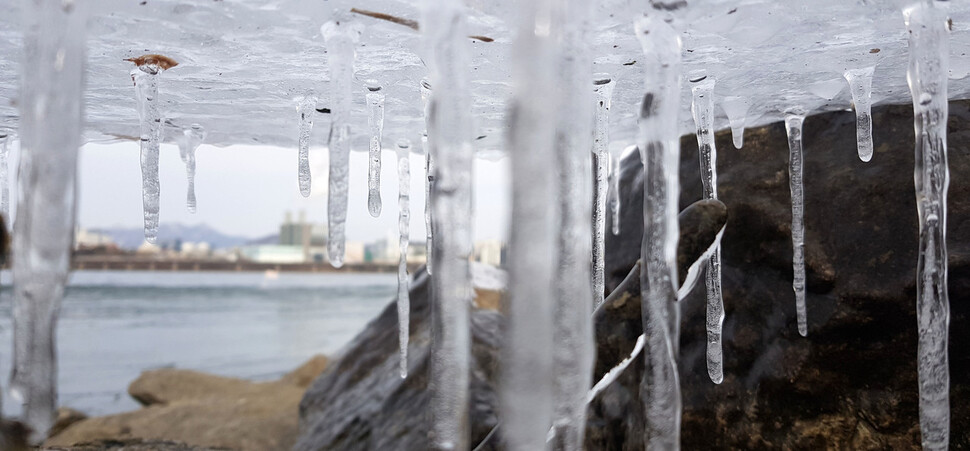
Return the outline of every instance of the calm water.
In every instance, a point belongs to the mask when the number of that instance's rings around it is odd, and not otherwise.
[[[60,403],[93,414],[109,414],[138,408],[125,392],[128,384],[144,369],[166,367],[194,369],[216,374],[261,380],[273,379],[294,368],[316,353],[334,354],[357,333],[391,301],[396,291],[396,277],[391,274],[306,274],[280,273],[277,278],[259,273],[122,272],[75,271],[65,297],[58,326]],[[10,367],[11,335],[9,273],[3,272],[0,302],[0,382],[7,389]],[[4,396],[5,412],[17,412],[8,395]]]

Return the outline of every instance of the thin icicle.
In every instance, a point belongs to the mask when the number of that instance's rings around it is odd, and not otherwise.
[[[397,142],[398,177],[399,195],[398,201],[399,211],[398,229],[399,233],[399,252],[397,308],[399,325],[400,367],[400,374],[402,378],[406,378],[408,373],[409,312],[409,282],[407,268],[407,254],[410,241],[409,229],[410,217],[409,195],[410,191],[410,175],[409,160],[411,145],[410,140],[402,139]]]
[[[8,166],[9,152],[9,143],[10,139],[8,133],[0,134],[0,211],[8,227],[11,223],[11,219],[9,215],[9,170]]]
[[[596,74],[593,78],[596,108],[593,153],[595,164],[596,176],[595,181],[593,218],[594,230],[592,255],[593,263],[593,285],[594,309],[602,304],[605,296],[605,254],[606,216],[607,198],[609,194],[611,156],[608,151],[609,141],[609,111],[611,107],[612,93],[616,82],[607,74]],[[615,215],[613,223],[618,223]],[[610,199],[611,204],[615,199]]]
[[[679,140],[678,119],[680,92],[681,48],[679,34],[660,18],[652,16],[636,20],[635,31],[645,54],[645,94],[640,112],[638,141],[643,163],[644,203],[644,233],[641,258],[645,267],[641,274],[643,328],[646,338],[645,370],[640,387],[640,394],[647,420],[644,430],[644,443],[649,450],[680,449],[681,397],[676,361],[679,330],[679,316],[676,303],[677,299],[676,250],[679,232],[678,218],[679,178]]]
[[[161,134],[161,116],[158,106],[158,75],[163,69],[154,64],[145,64],[131,69],[131,75],[135,84],[140,122],[141,165],[144,224],[145,239],[150,243],[156,243],[159,220],[159,199],[160,195],[159,172],[159,150]]]
[[[864,163],[871,160],[873,153],[872,122],[871,115],[871,85],[874,67],[848,70],[843,75],[849,85],[856,113],[857,135],[857,146],[859,157]]]
[[[359,26],[345,17],[325,23],[321,28],[328,52],[328,64],[331,76],[330,97],[332,122],[328,142],[330,155],[329,164],[328,213],[328,258],[332,266],[338,268],[344,266],[345,236],[349,183],[349,167],[351,132],[350,122],[353,105],[353,93],[352,89],[354,70],[355,49],[360,33]]]
[[[723,99],[722,107],[728,118],[732,132],[733,143],[736,149],[741,149],[743,145],[743,140],[747,114],[750,106],[748,99],[738,96],[728,96]]]
[[[514,451],[544,450],[552,418],[553,340],[552,319],[556,293],[554,283],[555,265],[550,257],[556,253],[557,207],[553,175],[548,166],[557,159],[554,123],[548,115],[553,110],[553,92],[556,72],[550,37],[535,32],[538,23],[548,23],[550,0],[517,3],[518,15],[517,30],[512,52],[513,93],[510,101],[508,143],[512,184],[509,248],[509,283],[507,320],[502,352],[502,376],[499,393],[504,442],[508,449]]]
[[[801,114],[787,114],[785,122],[788,138],[790,154],[790,166],[789,171],[792,208],[792,218],[791,229],[793,248],[793,289],[795,294],[798,329],[800,335],[807,336],[806,280],[804,254],[804,206],[802,128],[805,117]]]
[[[692,87],[693,100],[691,109],[695,123],[703,188],[704,199],[717,199],[717,154],[714,137],[714,109],[713,92],[716,81],[712,76],[707,77],[694,83]],[[722,328],[724,317],[724,309],[721,285],[720,244],[715,247],[708,260],[706,271],[707,305],[706,314],[707,344],[707,367],[709,376],[716,385],[723,381]]]
[[[197,210],[197,201],[195,191],[196,158],[195,154],[198,147],[204,140],[206,136],[206,132],[202,126],[198,124],[193,124],[188,128],[184,129],[182,138],[179,142],[180,155],[183,162],[186,166],[187,182],[187,199],[186,203],[188,211],[194,214]]]
[[[588,0],[555,1],[551,36],[559,41],[555,108],[549,112],[556,115],[558,156],[553,161],[558,165],[560,216],[556,308],[554,318],[554,406],[552,450],[579,451],[583,449],[586,425],[586,394],[592,384],[595,347],[591,317],[594,303],[590,259],[592,248],[593,181],[590,151],[593,147],[594,113],[590,51],[587,20],[592,14],[592,3]],[[607,157],[604,146],[603,154],[604,166]]]
[[[426,272],[430,275],[432,274],[433,252],[433,227],[431,201],[431,197],[433,192],[434,176],[434,159],[429,141],[427,132],[428,128],[428,109],[431,97],[431,88],[430,81],[426,79],[422,79],[420,83],[421,96],[424,104],[423,107],[426,129],[422,136],[422,144],[425,156],[425,214],[426,236]]]
[[[67,280],[75,228],[77,163],[83,120],[83,94],[85,66],[85,37],[89,2],[74,2],[69,9],[60,2],[24,0],[20,3],[24,28],[24,54],[19,102],[21,114],[20,132],[21,148],[19,163],[17,218],[14,225],[12,253],[13,291],[13,369],[11,379],[11,396],[24,405],[22,419],[31,432],[29,439],[34,445],[42,442],[54,422],[57,399],[57,368],[55,332],[59,308]]]
[[[300,193],[305,198],[310,196],[311,192],[311,171],[309,161],[309,151],[310,137],[313,126],[313,117],[315,110],[317,99],[312,93],[307,93],[300,101],[297,108],[300,116],[299,129],[299,139],[298,172]]]
[[[474,155],[471,118],[472,104],[470,94],[468,54],[469,44],[466,33],[464,4],[458,0],[425,0],[421,29],[430,55],[426,58],[435,92],[428,109],[428,132],[433,156],[437,165],[432,193],[432,228],[435,232],[433,260],[434,274],[432,281],[433,334],[431,348],[431,411],[432,417],[430,450],[464,450],[470,448],[468,415],[470,338],[469,329],[469,307],[474,294],[471,287],[469,258],[472,251],[472,166]]]
[[[620,154],[611,158],[610,176],[612,187],[610,191],[610,205],[612,218],[611,231],[613,235],[619,235],[621,231],[620,223],[621,203],[619,191],[620,189],[621,163],[622,159]]]
[[[903,10],[909,34],[909,64],[907,77],[913,99],[915,134],[915,184],[920,225],[920,244],[917,274],[917,314],[919,334],[918,354],[920,425],[923,450],[946,450],[949,444],[950,420],[948,349],[949,303],[947,285],[948,276],[946,238],[949,174],[947,150],[949,29],[944,4],[925,1]]]
[[[385,98],[380,85],[376,80],[366,80],[366,87],[367,91],[366,100],[369,110],[368,122],[371,132],[369,151],[368,182],[368,211],[373,218],[381,215],[382,205],[380,189],[381,156],[382,150],[382,136],[384,120],[384,104]]]

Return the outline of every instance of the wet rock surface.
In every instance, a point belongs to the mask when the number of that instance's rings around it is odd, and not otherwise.
[[[797,332],[792,281],[787,139],[783,123],[746,131],[744,148],[734,150],[729,132],[717,133],[720,199],[727,205],[730,219],[722,240],[723,289],[726,317],[724,325],[724,383],[715,386],[708,378],[706,368],[705,289],[701,283],[681,304],[680,371],[684,410],[681,439],[684,449],[909,449],[919,447],[915,271],[918,251],[918,229],[913,177],[914,164],[912,106],[904,105],[873,108],[875,155],[869,164],[857,159],[854,113],[830,113],[807,118],[804,130],[807,294],[809,337],[800,337]],[[951,415],[951,449],[970,448],[970,166],[970,101],[950,103],[949,138],[950,185],[948,235],[949,256]],[[642,449],[642,415],[638,390],[643,361],[639,359],[591,404],[586,440],[588,449]],[[623,161],[621,184],[621,236],[607,236],[608,289],[618,286],[636,262],[642,228],[642,198],[639,159],[634,153]],[[701,198],[696,139],[690,135],[681,139],[682,206]],[[627,326],[613,329],[605,339],[631,350],[640,331],[638,310]]]

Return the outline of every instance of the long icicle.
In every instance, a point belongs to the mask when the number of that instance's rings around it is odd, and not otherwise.
[[[11,393],[14,399],[24,403],[23,420],[31,430],[30,441],[35,444],[42,442],[54,422],[57,403],[57,366],[55,333],[59,308],[67,281],[75,226],[77,161],[83,123],[83,99],[85,64],[85,42],[88,2],[74,2],[69,9],[60,2],[24,0],[21,4],[24,32],[25,56],[23,61],[20,99],[21,111],[17,219],[14,224],[12,265],[14,286],[13,303],[13,370],[11,380]]]
[[[586,421],[586,394],[592,384],[595,347],[591,317],[594,303],[591,267],[593,208],[591,150],[593,146],[594,118],[592,83],[592,64],[588,41],[588,18],[592,16],[592,3],[588,0],[565,0],[554,3],[552,27],[561,29],[550,34],[554,40],[558,35],[556,99],[554,112],[557,116],[556,146],[558,150],[558,187],[560,214],[556,305],[553,330],[554,378],[554,401],[553,436],[550,448],[554,450],[579,451],[583,449]]]
[[[649,450],[680,449],[681,395],[676,361],[679,330],[677,300],[676,250],[679,232],[678,218],[679,176],[679,140],[678,119],[680,92],[681,48],[679,34],[660,18],[652,16],[639,19],[635,25],[635,32],[644,52],[647,71],[645,78],[646,91],[640,112],[638,143],[644,168],[644,232],[641,255],[644,266],[641,276],[643,329],[646,336],[645,371],[639,388],[647,422],[644,429],[644,444]]]
[[[410,204],[409,200],[410,186],[410,159],[411,142],[406,139],[402,139],[397,142],[398,181],[399,195],[398,199],[399,215],[398,221],[399,241],[399,253],[397,307],[399,326],[399,364],[401,377],[406,379],[408,372],[409,315],[410,308],[409,293],[409,282],[407,268],[407,254],[410,241],[409,227],[410,221]]]
[[[423,109],[425,121],[425,131],[421,137],[423,149],[425,157],[425,212],[426,240],[426,271],[430,276],[433,271],[433,227],[431,202],[434,182],[434,159],[428,136],[428,108],[430,104],[431,94],[431,88],[430,81],[426,79],[422,79],[420,83],[420,89],[423,102]]]
[[[714,109],[713,92],[716,82],[712,76],[708,76],[692,85],[692,113],[696,129],[704,199],[717,199],[717,152],[714,139]],[[724,317],[724,309],[721,284],[720,244],[716,244],[709,258],[706,273],[707,304],[706,315],[707,343],[707,368],[710,379],[717,385],[723,381],[722,328]]]
[[[190,127],[183,130],[183,135],[179,143],[180,155],[182,160],[186,167],[187,185],[186,205],[189,212],[194,214],[197,210],[197,200],[195,190],[196,162],[196,150],[206,137],[206,133],[203,127],[198,124],[192,124]]]
[[[368,184],[368,212],[373,217],[381,216],[382,204],[380,189],[382,138],[384,119],[384,104],[385,98],[380,85],[376,80],[366,80],[366,87],[367,91],[366,100],[369,111],[368,122],[371,132],[369,149]]]
[[[555,289],[554,282],[555,267],[550,256],[555,255],[558,218],[553,176],[548,164],[556,160],[555,127],[548,113],[554,108],[555,63],[548,33],[536,33],[538,23],[548,24],[550,0],[518,2],[515,44],[512,48],[513,95],[510,102],[508,143],[512,183],[510,236],[509,241],[509,283],[505,337],[502,350],[502,376],[499,394],[504,441],[510,451],[528,451],[545,449],[553,412],[551,380],[553,376],[553,338],[552,322]]]
[[[871,114],[871,85],[874,67],[848,70],[844,73],[844,77],[848,83],[852,97],[856,113],[857,135],[857,147],[859,158],[864,162],[870,161],[873,155],[872,121]]]
[[[299,125],[298,156],[298,179],[300,192],[302,196],[306,198],[310,196],[312,180],[309,159],[309,153],[310,137],[314,123],[313,116],[316,111],[317,98],[311,93],[307,93],[298,103],[297,109],[300,116]]]
[[[159,150],[161,134],[161,116],[158,106],[158,76],[164,70],[155,64],[144,64],[131,69],[131,75],[135,84],[140,122],[140,130],[142,189],[145,239],[150,243],[156,243],[159,222],[160,194],[159,171]]]
[[[789,169],[792,212],[791,232],[793,247],[793,288],[795,296],[797,321],[799,334],[807,337],[806,277],[804,255],[804,204],[803,181],[803,153],[802,136],[803,124],[805,117],[799,113],[791,113],[786,116],[785,122],[789,145],[790,155],[790,164]]]
[[[947,214],[947,195],[949,180],[947,149],[949,33],[946,9],[930,0],[904,9],[906,26],[909,32],[909,64],[907,77],[913,100],[915,135],[915,164],[914,177],[920,226],[919,231],[920,245],[917,272],[917,314],[919,334],[918,354],[920,425],[923,450],[946,450],[949,444],[950,421],[948,347],[949,303],[947,285],[948,276],[946,238]]]
[[[9,160],[9,145],[10,139],[9,134],[3,133],[0,137],[0,211],[8,227],[11,223],[11,218],[9,215],[9,186],[10,182],[8,162]]]
[[[432,281],[432,361],[430,382],[432,423],[430,448],[436,450],[469,450],[468,402],[469,398],[469,355],[470,351],[469,308],[473,295],[471,286],[469,258],[472,250],[472,166],[474,155],[472,140],[470,85],[468,81],[468,43],[465,22],[464,4],[459,0],[425,0],[422,27],[430,57],[426,59],[435,91],[430,103],[428,116],[430,145],[436,164],[432,194],[432,228],[435,232],[433,260],[434,274]]]
[[[352,91],[356,45],[359,39],[360,31],[356,24],[345,17],[341,19],[328,22],[321,27],[321,32],[326,42],[331,80],[330,93],[332,121],[328,143],[329,150],[328,229],[328,258],[332,266],[338,268],[343,266],[345,249],[345,232],[348,202],[350,145],[351,135],[350,121],[353,106]]]
[[[605,296],[605,251],[607,198],[610,190],[610,173],[611,157],[609,153],[609,114],[615,81],[607,74],[595,74],[593,80],[595,99],[595,122],[593,152],[596,175],[595,179],[593,220],[594,228],[592,255],[593,263],[593,291],[594,309],[602,304]],[[618,218],[614,217],[614,223],[618,223]]]

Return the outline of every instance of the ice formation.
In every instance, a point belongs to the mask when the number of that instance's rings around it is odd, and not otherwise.
[[[611,187],[609,191],[609,203],[612,218],[611,231],[613,235],[620,235],[620,219],[621,205],[619,193],[619,188],[621,157],[618,155],[610,157],[609,177]]]
[[[425,130],[421,137],[423,149],[425,157],[425,212],[426,240],[426,252],[427,258],[426,271],[429,275],[432,274],[433,254],[433,227],[431,202],[434,182],[434,161],[429,140],[427,133],[428,127],[428,108],[430,104],[431,94],[431,88],[430,81],[426,79],[422,79],[420,83],[420,88],[423,105],[423,114],[425,122]]]
[[[806,277],[804,255],[804,212],[803,167],[802,128],[805,117],[799,113],[790,113],[785,121],[788,138],[790,155],[789,170],[792,211],[791,231],[793,248],[793,287],[796,303],[796,314],[799,333],[803,336],[807,336]]]
[[[0,212],[9,228],[11,218],[9,215],[9,185],[10,181],[8,164],[9,154],[9,143],[10,139],[9,134],[4,133],[0,135]]]
[[[857,131],[857,145],[859,157],[864,163],[871,160],[873,153],[872,124],[871,111],[871,85],[874,67],[867,67],[860,69],[852,69],[845,72],[844,76],[849,85],[856,113]]]
[[[23,1],[23,16],[25,51],[22,68],[23,80],[19,101],[23,109],[19,133],[21,148],[19,163],[17,218],[14,224],[12,255],[13,289],[13,368],[10,387],[12,397],[23,404],[23,421],[32,430],[30,441],[38,445],[53,424],[58,403],[55,333],[57,317],[68,276],[75,223],[78,149],[81,143],[87,13],[87,2],[72,3],[72,8],[64,8],[61,2],[43,2]]]
[[[469,308],[473,295],[470,283],[469,257],[472,251],[472,166],[474,155],[468,58],[469,52],[463,5],[452,0],[424,0],[422,30],[429,55],[425,58],[430,70],[430,79],[435,91],[428,108],[428,128],[429,142],[436,165],[431,196],[432,228],[435,232],[433,259],[434,275],[432,279],[432,315],[431,374],[430,378],[432,423],[430,448],[437,450],[462,450],[470,448],[468,421],[470,338],[469,329]]]
[[[311,172],[309,160],[309,153],[310,137],[313,126],[313,116],[316,107],[317,99],[312,93],[308,93],[300,99],[297,109],[300,116],[299,125],[298,158],[298,179],[300,192],[303,197],[309,197],[311,193]]]
[[[398,181],[399,195],[398,201],[399,215],[398,224],[399,242],[398,286],[397,297],[397,309],[399,325],[400,367],[400,374],[402,378],[407,377],[408,371],[407,359],[409,336],[409,314],[410,310],[409,291],[409,282],[407,268],[407,256],[410,239],[409,231],[410,211],[409,197],[410,189],[410,167],[409,162],[411,146],[410,141],[406,139],[402,139],[397,142]]]
[[[136,94],[140,124],[140,134],[143,210],[144,218],[145,239],[150,243],[155,243],[159,224],[160,191],[159,176],[159,151],[161,135],[161,116],[158,105],[158,75],[164,70],[155,64],[137,65],[131,72],[131,76],[136,88]]]
[[[593,80],[595,99],[595,126],[593,138],[593,156],[595,167],[595,179],[593,209],[593,216],[594,232],[592,246],[594,308],[602,304],[605,294],[605,250],[606,228],[606,211],[611,180],[615,180],[615,176],[611,177],[610,167],[612,159],[609,153],[609,112],[612,100],[612,92],[616,82],[607,74],[595,74]],[[610,208],[618,207],[618,200],[609,198]],[[613,223],[618,225],[618,211],[613,211]],[[618,234],[618,230],[613,233]]]
[[[905,24],[909,32],[909,66],[907,77],[913,99],[915,134],[915,183],[919,221],[919,257],[917,269],[917,314],[919,329],[918,359],[920,428],[923,448],[929,450],[944,450],[948,448],[950,423],[948,345],[949,303],[947,288],[946,208],[949,177],[947,150],[949,25],[946,13],[942,6],[927,1],[904,9]]]
[[[349,170],[351,123],[350,119],[353,107],[353,91],[354,63],[360,32],[359,25],[345,19],[338,19],[327,22],[320,28],[327,47],[331,81],[330,85],[331,125],[328,142],[329,149],[328,230],[328,259],[333,267],[342,267],[344,262],[346,217],[349,182]]]
[[[643,163],[644,203],[644,233],[641,255],[645,267],[641,273],[643,330],[646,337],[645,369],[640,388],[640,395],[646,418],[643,441],[649,449],[680,449],[681,395],[676,361],[679,330],[679,316],[677,300],[676,250],[679,232],[678,215],[680,147],[677,120],[679,110],[681,66],[681,43],[679,35],[671,26],[656,16],[640,18],[635,23],[635,32],[643,48],[645,64],[645,93],[640,112],[638,145]]]
[[[186,202],[187,208],[190,213],[196,213],[197,209],[197,202],[195,190],[196,160],[195,154],[198,147],[204,140],[206,136],[206,132],[202,126],[198,124],[192,124],[191,126],[183,130],[182,136],[179,143],[180,156],[186,167],[187,183],[187,193]]]
[[[376,80],[367,80],[366,85],[367,93],[365,98],[368,105],[369,112],[368,121],[371,132],[371,136],[369,148],[368,171],[368,211],[372,217],[377,217],[381,214],[382,205],[380,189],[381,156],[382,150],[382,138],[384,118],[384,102],[385,98],[380,85]]]
[[[747,116],[750,105],[748,99],[740,96],[726,96],[722,102],[722,108],[727,115],[732,133],[733,143],[736,149],[741,149],[743,145],[745,124],[746,124]]]
[[[692,113],[696,126],[696,136],[698,144],[702,186],[704,199],[717,199],[717,155],[714,138],[714,105],[713,92],[716,81],[712,76],[700,75],[699,79],[691,79],[693,96]],[[707,304],[706,317],[707,339],[707,366],[709,376],[714,383],[719,384],[723,380],[721,331],[724,318],[724,309],[721,285],[720,245],[716,244],[708,260],[706,271]]]

